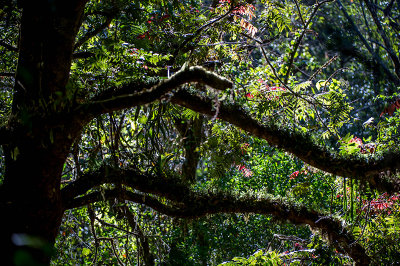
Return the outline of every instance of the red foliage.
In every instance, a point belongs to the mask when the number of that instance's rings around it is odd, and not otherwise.
[[[400,99],[398,99],[393,103],[392,103],[384,109],[380,115],[381,118],[384,114],[389,114],[391,117],[395,111],[396,110],[400,108]]]
[[[255,96],[250,93],[248,93],[244,96],[249,99],[255,98],[253,97]]]
[[[378,214],[385,213],[390,214],[392,209],[396,203],[397,205],[399,200],[400,199],[398,195],[393,195],[389,197],[387,193],[384,193],[377,198],[370,201],[363,201],[363,207],[361,208],[361,212],[365,212],[369,209],[372,214]]]
[[[299,174],[301,172],[298,171],[296,171],[292,173],[289,178],[291,180],[295,179]]]
[[[253,175],[253,173],[250,169],[246,168],[246,166],[240,164],[240,165],[235,166],[239,169],[238,170],[242,172],[245,177],[249,177]]]

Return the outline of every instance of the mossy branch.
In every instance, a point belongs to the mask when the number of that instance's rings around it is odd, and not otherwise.
[[[370,259],[366,254],[364,249],[355,239],[339,219],[311,210],[304,206],[299,206],[282,200],[265,197],[245,197],[223,192],[213,192],[203,193],[193,191],[177,179],[173,179],[163,176],[157,176],[141,173],[137,170],[127,170],[104,167],[97,171],[87,174],[62,190],[64,195],[75,196],[66,202],[66,208],[73,208],[100,201],[116,198],[146,205],[161,213],[175,217],[195,219],[213,214],[224,213],[249,213],[267,215],[272,215],[278,220],[295,224],[307,224],[314,230],[319,232],[329,240],[330,244],[340,251],[348,254],[359,265],[366,265],[370,264]],[[104,191],[95,191],[83,196],[77,197],[95,186],[105,183],[122,184],[127,187],[143,193],[137,193],[120,187]],[[162,197],[168,199],[170,203],[166,204],[159,201],[157,197]],[[149,192],[155,196],[148,195]]]
[[[101,114],[142,105],[148,104],[160,99],[168,93],[186,83],[196,82],[207,85],[217,90],[224,90],[233,86],[232,82],[212,72],[208,71],[203,68],[198,66],[181,69],[168,79],[164,80],[149,88],[137,88],[137,84],[128,84],[116,90],[113,95],[106,98],[101,95],[92,99],[89,103],[79,105],[74,112],[75,112],[77,116],[87,118],[84,120],[89,120]],[[120,91],[126,92],[124,94],[120,95]]]
[[[371,187],[383,192],[394,193],[400,191],[400,179],[396,178],[389,178],[382,173],[388,171],[395,173],[397,169],[400,169],[400,153],[396,151],[387,153],[381,156],[376,156],[372,158],[359,157],[355,156],[342,156],[328,148],[317,144],[311,135],[296,130],[292,128],[289,129],[272,123],[262,123],[255,119],[238,105],[229,105],[221,103],[219,108],[218,117],[219,118],[246,131],[259,138],[267,140],[270,145],[275,146],[294,155],[310,165],[319,169],[335,175],[350,177],[368,183]],[[211,99],[202,97],[184,90],[181,90],[175,93],[171,101],[176,104],[207,115],[214,116],[213,104]]]

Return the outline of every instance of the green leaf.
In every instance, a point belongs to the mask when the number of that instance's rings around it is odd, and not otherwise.
[[[85,256],[88,256],[91,252],[91,250],[87,248],[83,248],[82,250],[82,254]]]

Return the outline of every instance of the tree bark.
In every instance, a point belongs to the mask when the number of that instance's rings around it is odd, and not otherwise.
[[[63,1],[20,1],[19,5],[23,9],[21,21],[19,54],[12,110],[7,129],[12,133],[7,144],[3,145],[5,160],[5,179],[0,189],[0,210],[2,217],[0,224],[0,236],[1,253],[6,255],[2,258],[3,265],[25,264],[23,265],[49,264],[53,247],[64,211],[60,191],[60,181],[64,163],[68,155],[72,143],[80,129],[80,125],[67,115],[69,105],[66,87],[69,77],[74,42],[81,23],[81,19],[86,1],[81,0]],[[55,121],[51,118],[56,112],[64,118]]]

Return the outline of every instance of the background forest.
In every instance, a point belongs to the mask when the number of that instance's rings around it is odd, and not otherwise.
[[[356,0],[212,0],[206,1],[122,0],[22,1],[2,0],[0,6],[0,180],[1,242],[7,263],[17,265],[51,264],[56,265],[319,265],[397,265],[400,261],[400,182],[398,170],[400,166],[399,136],[400,124],[400,0]]]

